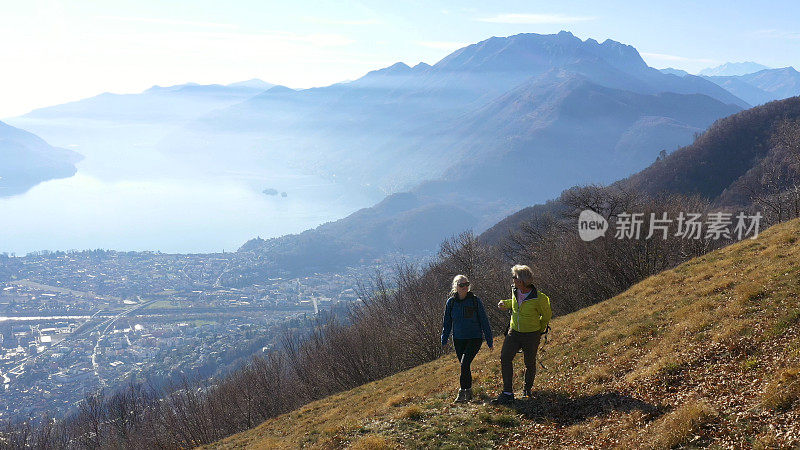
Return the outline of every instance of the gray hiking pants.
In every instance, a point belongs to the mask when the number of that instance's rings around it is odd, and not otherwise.
[[[525,371],[525,381],[524,388],[527,390],[532,388],[536,372],[536,358],[541,336],[541,332],[537,331],[524,333],[513,330],[511,330],[504,341],[501,352],[501,368],[504,388],[503,392],[513,392],[513,360],[520,348],[522,349],[524,355]]]

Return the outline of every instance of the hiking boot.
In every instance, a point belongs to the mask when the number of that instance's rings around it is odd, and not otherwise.
[[[462,403],[466,401],[465,398],[466,396],[465,391],[464,389],[460,389],[457,397],[454,401],[453,403]]]
[[[468,402],[472,401],[473,397],[472,389],[470,387],[469,389],[465,389],[463,390],[464,394],[464,402]]]
[[[533,389],[528,388],[523,390],[523,397],[529,399],[533,397],[532,390]]]
[[[502,405],[509,405],[513,404],[514,400],[514,398],[513,394],[509,395],[504,392],[500,394],[499,394],[497,398],[490,401],[491,404]]]

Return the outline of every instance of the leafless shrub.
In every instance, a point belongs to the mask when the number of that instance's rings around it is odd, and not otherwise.
[[[623,291],[635,283],[689,259],[726,244],[728,239],[712,240],[703,235],[696,239],[676,235],[674,227],[665,234],[657,230],[649,239],[649,228],[643,225],[639,238],[619,239],[612,233],[590,242],[582,241],[577,231],[577,220],[581,211],[589,209],[601,215],[612,225],[623,212],[642,213],[646,225],[652,218],[661,219],[665,213],[673,220],[681,213],[707,213],[710,209],[709,203],[698,197],[673,196],[650,197],[615,186],[607,187],[591,185],[567,190],[560,198],[569,209],[560,217],[548,217],[537,219],[536,223],[523,226],[506,241],[503,255],[511,262],[525,263],[532,267],[537,278],[537,286],[551,297],[555,314],[564,314],[609,298]]]
[[[790,120],[786,119],[776,126],[770,140],[771,150],[766,156],[736,183],[735,187],[745,192],[754,206],[763,211],[768,224],[774,224],[800,216],[800,120]]]

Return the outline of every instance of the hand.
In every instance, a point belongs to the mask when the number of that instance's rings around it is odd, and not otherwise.
[[[505,305],[505,304],[502,300],[500,301],[499,301],[497,305],[499,309],[506,310],[508,309]]]

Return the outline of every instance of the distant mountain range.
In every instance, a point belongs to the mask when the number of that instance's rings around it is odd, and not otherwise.
[[[280,267],[295,267],[304,260],[319,270],[332,267],[328,263],[346,265],[395,251],[432,250],[444,237],[470,228],[481,232],[513,210],[555,197],[573,184],[614,181],[651,164],[661,149],[669,151],[689,143],[715,120],[741,110],[747,103],[703,78],[688,75],[681,77],[648,68],[634,48],[614,41],[582,41],[566,31],[556,35],[527,34],[491,39],[460,49],[433,66],[410,67],[399,63],[353,82],[309,91],[269,91],[193,124],[194,130],[206,130],[213,125],[225,127],[224,136],[240,130],[257,135],[304,136],[301,142],[280,141],[282,148],[264,146],[261,151],[299,153],[338,175],[380,183],[389,193],[409,189],[375,206],[301,234],[246,243],[240,251],[258,253],[263,261],[281,261]],[[332,261],[311,257],[322,242]],[[203,134],[203,140],[206,152],[214,152],[213,134]]]
[[[662,72],[668,74],[675,75],[681,77],[685,76],[690,75],[689,73],[683,70],[669,67],[670,68],[658,69]]]
[[[226,85],[215,84],[203,85],[192,83],[170,86],[154,86],[139,94],[124,94],[104,93],[90,98],[55,106],[38,109],[24,115],[21,119],[89,119],[110,122],[133,121],[154,122],[190,120],[218,108],[226,107],[244,100],[268,89],[274,85],[255,79]]]
[[[703,69],[697,74],[700,76],[739,76],[757,72],[771,68],[754,62],[728,62],[719,66]]]
[[[130,179],[145,176],[157,170],[168,176],[184,169],[192,159],[163,163],[155,149],[156,143],[174,130],[216,109],[227,107],[256,95],[274,85],[255,79],[224,85],[215,84],[203,85],[192,83],[170,86],[154,86],[138,94],[124,94],[104,93],[87,99],[35,110],[23,116],[7,119],[12,125],[29,131],[57,145],[75,149],[87,158],[81,167],[93,176],[111,180]]]
[[[698,75],[717,84],[739,98],[752,105],[760,105],[770,101],[779,100],[800,95],[800,73],[792,67],[776,68],[775,69],[753,62],[744,62],[742,63],[726,63],[720,66],[701,70]],[[675,75],[681,77],[689,75],[687,71],[671,68],[659,69],[662,73]]]
[[[754,105],[759,105],[770,101],[783,99],[800,95],[800,73],[792,67],[774,69],[767,69],[743,75],[733,76],[709,76],[705,78],[719,85],[735,95]]]
[[[551,35],[524,34],[503,38],[493,38],[462,48],[432,66],[421,64],[413,68],[401,63],[372,72],[355,81],[322,88],[294,91],[276,87],[230,108],[218,110],[162,143],[164,151],[222,157],[218,163],[250,166],[260,159],[285,159],[335,178],[380,186],[388,193],[409,190],[424,182],[453,178],[465,166],[478,165],[521,146],[543,169],[564,159],[557,153],[586,152],[586,142],[592,142],[597,160],[607,162],[606,155],[625,153],[624,147],[635,141],[640,148],[631,160],[614,157],[613,173],[601,174],[610,180],[630,172],[653,160],[661,148],[673,148],[689,142],[693,133],[749,104],[700,77],[674,77],[647,66],[633,47],[609,40],[600,43],[591,39],[583,41],[568,32]],[[564,144],[559,135],[572,132],[570,120],[580,96],[591,103],[595,96],[625,97],[619,101],[634,103],[614,113],[580,117],[580,132],[590,136],[594,130],[604,134],[601,151],[592,139]],[[669,100],[676,109],[675,115],[659,96],[664,92],[679,94]],[[231,147],[230,138],[250,135],[251,141]],[[619,120],[613,131],[604,130],[605,122]],[[542,192],[540,200],[559,190],[557,185],[552,192]],[[646,128],[657,138],[647,139]],[[606,103],[616,108],[618,98]],[[577,178],[594,177],[578,173]],[[485,181],[495,180],[495,172]],[[480,127],[489,120],[493,125]]]
[[[36,135],[0,122],[0,197],[5,197],[22,193],[39,183],[50,179],[70,177],[76,173],[75,163],[81,160],[82,156],[70,150],[52,147]]]

